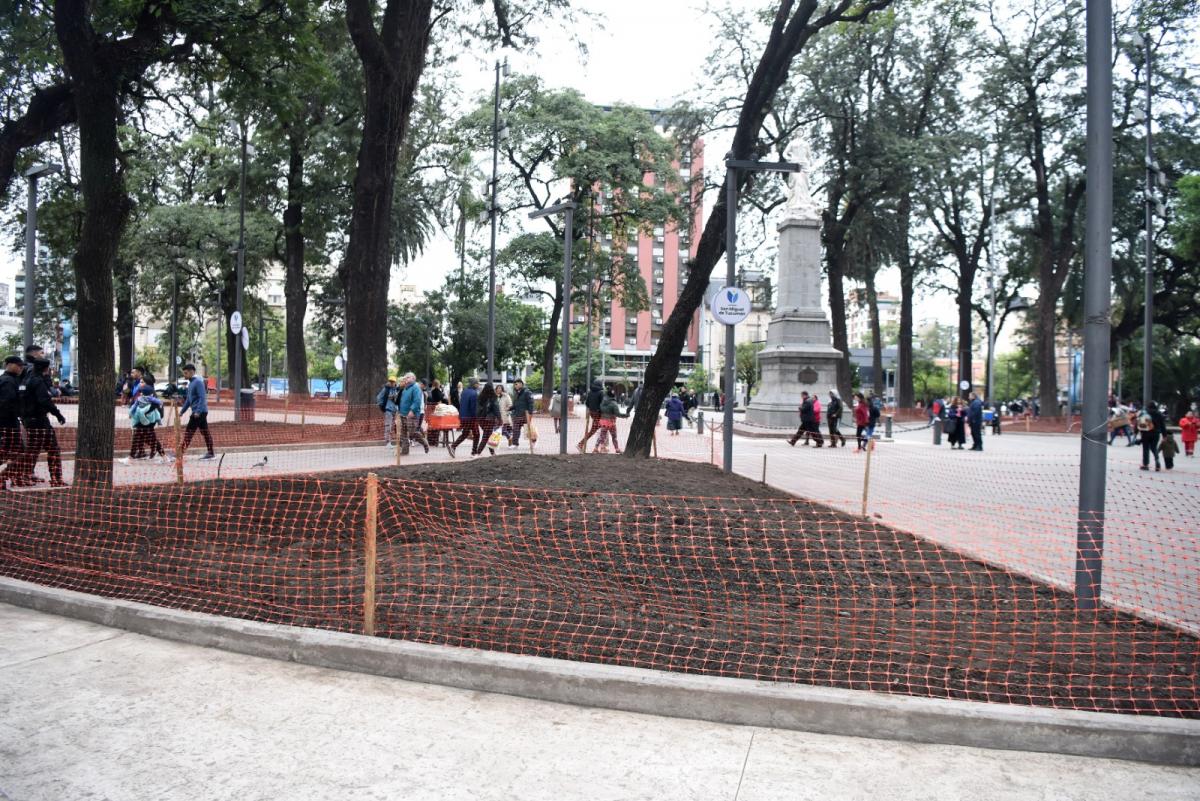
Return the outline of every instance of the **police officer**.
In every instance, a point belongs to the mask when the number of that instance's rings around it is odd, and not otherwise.
[[[21,435],[19,408],[21,377],[25,364],[23,359],[16,355],[6,357],[3,371],[0,375],[0,463],[5,464],[0,474],[0,490],[6,490],[9,482],[16,484],[21,475],[25,450]]]
[[[21,411],[23,424],[26,431],[26,462],[22,478],[35,482],[33,475],[38,456],[42,451],[46,451],[52,487],[64,487],[60,450],[55,433],[48,419],[51,414],[63,425],[67,422],[51,398],[49,391],[49,361],[35,357],[32,366],[32,372],[24,383]]]

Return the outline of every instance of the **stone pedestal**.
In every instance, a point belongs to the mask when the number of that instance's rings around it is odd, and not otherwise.
[[[769,325],[764,349],[757,355],[762,374],[759,391],[747,409],[746,424],[779,428],[795,428],[799,422],[800,392],[805,390],[824,399],[830,389],[837,386],[837,364],[843,355],[831,346],[831,328],[821,304],[821,250],[819,220],[790,217],[779,224],[779,264],[777,279],[776,310]]]

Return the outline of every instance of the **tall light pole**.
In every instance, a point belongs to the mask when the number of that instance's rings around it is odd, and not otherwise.
[[[736,160],[731,152],[726,158],[726,240],[725,245],[727,266],[726,275],[726,286],[734,286],[736,280],[737,170],[753,171],[796,172],[801,168],[797,162],[764,162],[749,160]],[[735,363],[736,359],[735,330],[734,325],[726,325],[725,348],[725,395],[723,429],[723,469],[725,473],[732,473],[733,433],[733,406],[736,398],[735,383]]]
[[[23,334],[25,347],[33,344],[33,331],[36,287],[36,230],[37,208],[37,183],[39,178],[60,172],[62,166],[55,164],[36,164],[25,170],[24,175],[28,180],[27,212],[26,221],[26,247],[23,308],[24,308]]]
[[[239,217],[239,230],[237,250],[237,266],[235,307],[244,324],[243,305],[245,261],[245,197],[246,169],[248,146],[244,121],[241,127],[241,155]],[[242,382],[244,358],[241,335],[239,331],[234,338],[234,401],[235,421],[240,421],[242,417]]]
[[[490,187],[489,213],[490,221],[489,293],[488,300],[487,365],[487,380],[491,382],[494,378],[495,344],[496,265],[498,164],[498,152],[500,139],[507,138],[507,124],[502,129],[499,116],[501,76],[507,77],[509,73],[508,60],[496,61],[495,74],[492,151],[493,160]]]
[[[1112,29],[1111,0],[1088,0],[1086,8],[1086,85],[1087,107],[1086,222],[1084,245],[1085,284],[1084,289],[1084,381],[1075,583],[1076,608],[1084,611],[1096,609],[1100,604],[1104,545],[1107,446],[1106,440],[1107,398],[1110,375],[1112,191]]]
[[[178,341],[178,269],[173,265],[172,272],[172,297],[171,330],[170,349],[168,373],[168,379],[171,387],[175,387],[177,379]]]
[[[989,402],[994,400],[994,380],[995,328],[997,307],[996,300],[996,287],[995,244],[994,231],[996,222],[995,207],[995,180],[990,201],[989,234],[989,249],[988,256],[989,274],[987,282],[989,292],[990,312],[988,320],[988,346],[985,397]]]
[[[530,214],[529,219],[537,219],[559,213],[564,213],[564,266],[563,271],[564,303],[565,307],[562,319],[561,378],[561,393],[560,454],[566,455],[568,446],[569,353],[570,317],[572,281],[571,274],[571,260],[573,233],[573,216],[576,205],[572,200],[555,204]]]
[[[1154,279],[1153,274],[1153,214],[1156,208],[1161,208],[1161,202],[1155,197],[1155,182],[1164,180],[1153,155],[1152,116],[1152,43],[1150,37],[1134,31],[1133,42],[1136,47],[1144,48],[1145,81],[1144,86],[1145,163],[1144,206],[1145,247],[1144,296],[1143,390],[1142,395],[1143,409],[1152,399]]]

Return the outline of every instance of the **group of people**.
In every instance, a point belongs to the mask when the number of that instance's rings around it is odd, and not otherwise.
[[[458,413],[460,434],[453,440],[449,431],[445,431],[448,454],[453,458],[459,446],[471,439],[471,456],[481,455],[486,449],[494,456],[496,448],[507,442],[510,447],[519,447],[523,430],[530,425],[535,406],[533,395],[520,378],[514,381],[510,392],[501,384],[485,383],[481,389],[478,379],[470,378],[464,388],[460,382],[447,398],[437,379],[431,381],[429,389],[410,372],[399,379],[392,375],[376,397],[377,405],[384,414],[384,440],[387,447],[394,447],[393,436],[397,440],[402,454],[408,454],[413,441],[423,446],[427,454],[431,444],[436,447],[441,430],[427,426],[427,416]],[[396,433],[396,420],[400,425],[400,431]]]
[[[169,462],[166,452],[157,435],[156,427],[165,421],[165,406],[156,391],[154,376],[143,366],[134,366],[123,379],[117,393],[127,412],[133,433],[129,455],[117,461],[126,466],[135,461],[154,461],[161,464]],[[203,379],[197,376],[194,364],[188,363],[183,366],[183,375],[187,383],[179,415],[190,414],[181,446],[185,453],[198,430],[206,443],[206,453],[200,460],[207,461],[215,459],[213,439],[208,424],[207,388]]]
[[[1175,457],[1179,454],[1180,447],[1168,425],[1166,413],[1156,402],[1150,401],[1142,408],[1137,403],[1121,402],[1110,396],[1108,426],[1110,447],[1119,436],[1125,436],[1127,447],[1142,445],[1142,459],[1141,470],[1149,470],[1149,462],[1153,459],[1156,471],[1160,471],[1164,465],[1167,470],[1173,470]],[[1200,422],[1195,411],[1189,410],[1178,422],[1184,454],[1189,458],[1194,457]]]
[[[932,401],[927,408],[931,421],[940,420],[950,448],[961,450],[965,449],[967,432],[970,432],[972,442],[971,451],[983,451],[982,429],[984,422],[985,403],[975,392],[970,392],[966,398],[956,396],[948,400],[939,398]],[[997,410],[993,410],[992,425],[994,434],[1000,434],[1000,416]]]
[[[817,448],[824,447],[824,437],[821,431],[822,416],[826,420],[830,448],[845,447],[847,441],[840,429],[841,422],[845,409],[839,391],[831,388],[828,394],[828,405],[823,407],[817,395],[802,391],[799,410],[800,424],[794,435],[787,440],[792,447],[801,439],[806,447],[813,442]],[[854,394],[853,417],[856,429],[856,453],[867,450],[882,411],[881,402],[873,394],[869,396],[859,392]]]
[[[45,359],[43,349],[35,344],[26,348],[24,357],[12,355],[5,358],[4,370],[0,377],[0,465],[0,489],[15,487],[30,487],[46,481],[33,473],[40,454],[46,452],[51,487],[64,487],[61,453],[57,439],[49,418],[53,415],[61,425],[67,421],[53,401],[51,394],[52,380],[49,361]]]

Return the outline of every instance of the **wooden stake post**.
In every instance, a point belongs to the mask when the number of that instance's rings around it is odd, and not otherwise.
[[[378,479],[376,473],[369,473],[366,480],[366,519],[364,555],[363,633],[368,636],[374,636],[375,632],[377,555],[378,498]]]
[[[867,442],[866,459],[864,478],[862,504],[861,514],[865,517],[867,513],[871,460],[871,456],[874,449],[874,440],[869,438]]]
[[[285,395],[285,409],[284,424],[286,425],[289,419],[290,399],[290,392]]]
[[[183,460],[181,428],[181,416],[177,398],[172,398],[172,406],[174,413],[174,442],[175,460],[176,482],[181,485],[184,483],[183,468]]]

